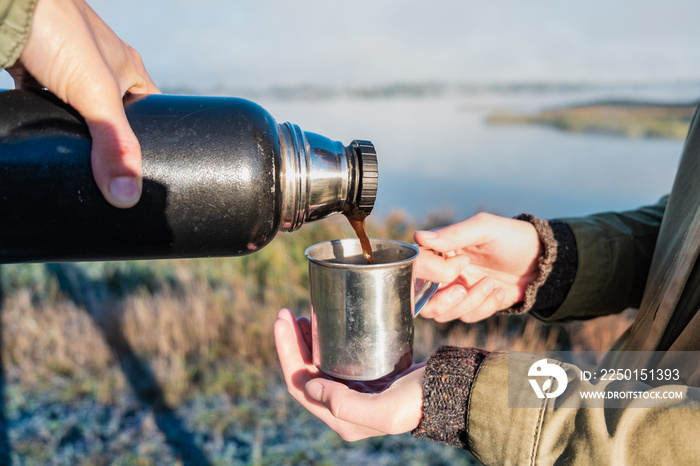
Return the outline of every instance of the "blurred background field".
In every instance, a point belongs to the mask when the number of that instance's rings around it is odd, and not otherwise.
[[[348,144],[354,138],[372,140],[378,149],[380,178],[377,206],[369,219],[370,236],[411,240],[413,231],[458,221],[482,210],[509,216],[524,212],[547,218],[633,208],[654,202],[670,190],[691,112],[700,97],[699,3],[690,1],[591,0],[587,2],[527,1],[401,0],[340,2],[259,0],[185,2],[180,0],[88,0],[117,34],[141,53],[148,70],[163,92],[239,96],[261,103],[275,117]],[[272,338],[272,324],[279,307],[289,307],[298,315],[308,314],[308,279],[303,250],[314,242],[353,235],[343,218],[332,218],[277,237],[269,246],[247,257],[130,262],[0,265],[0,464],[39,465],[301,464],[306,465],[450,465],[475,463],[469,453],[406,435],[346,443],[292,400],[281,381]],[[548,328],[531,318],[498,316],[474,325],[416,320],[415,360],[424,360],[441,344],[470,345],[495,350],[605,350],[631,322],[633,310],[619,315]],[[0,88],[13,87],[8,75],[0,72]]]

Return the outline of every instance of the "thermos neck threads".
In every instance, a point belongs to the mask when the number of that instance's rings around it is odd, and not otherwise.
[[[368,215],[373,208],[377,190],[377,165],[375,147],[368,141],[354,140],[347,148],[340,143],[314,133],[304,132],[296,125],[287,122],[278,126],[281,156],[280,187],[282,195],[282,210],[280,231],[293,231],[301,227],[304,222],[318,220],[335,213],[342,212],[346,203],[355,203]]]

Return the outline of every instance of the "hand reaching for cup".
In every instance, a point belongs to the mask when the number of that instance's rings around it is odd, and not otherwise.
[[[113,32],[83,0],[39,0],[35,9],[29,38],[17,63],[8,69],[18,88],[46,88],[73,107],[85,118],[93,140],[92,153],[93,175],[99,188],[107,200],[116,207],[126,208],[132,206],[139,200],[141,191],[141,149],[125,115],[122,98],[125,93],[156,93],[160,92],[149,76],[138,53],[116,36]]]
[[[422,412],[422,384],[425,364],[415,365],[393,382],[390,387],[379,393],[364,393],[351,389],[347,385],[331,380],[322,374],[313,364],[311,356],[311,332],[309,320],[303,317],[296,320],[289,310],[284,309],[279,311],[274,326],[274,332],[277,351],[284,377],[289,393],[305,408],[320,419],[347,441],[353,441],[375,436],[404,433],[413,430],[420,423]]]
[[[537,261],[541,253],[541,243],[533,226],[525,221],[506,218],[484,213],[479,213],[464,221],[434,231],[417,231],[414,236],[416,242],[424,248],[416,263],[416,275],[424,279],[445,284],[423,308],[420,316],[442,322],[459,319],[465,322],[475,322],[489,317],[499,310],[506,309],[523,300],[527,286],[538,277]]]

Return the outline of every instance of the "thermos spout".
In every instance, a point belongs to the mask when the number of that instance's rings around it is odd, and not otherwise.
[[[284,123],[279,127],[282,168],[283,213],[280,229],[284,231],[295,231],[305,222],[318,220],[335,213],[342,212],[346,203],[354,204],[368,215],[372,210],[376,199],[378,175],[376,150],[371,142],[362,140],[355,140],[348,146],[314,133],[304,132],[297,126],[290,123]]]

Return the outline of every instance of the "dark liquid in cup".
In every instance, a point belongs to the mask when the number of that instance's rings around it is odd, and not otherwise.
[[[343,213],[349,221],[356,234],[357,235],[361,245],[363,255],[368,264],[375,264],[374,256],[369,239],[367,235],[365,221],[367,214],[363,211],[359,209],[355,203],[346,203],[344,207]]]

